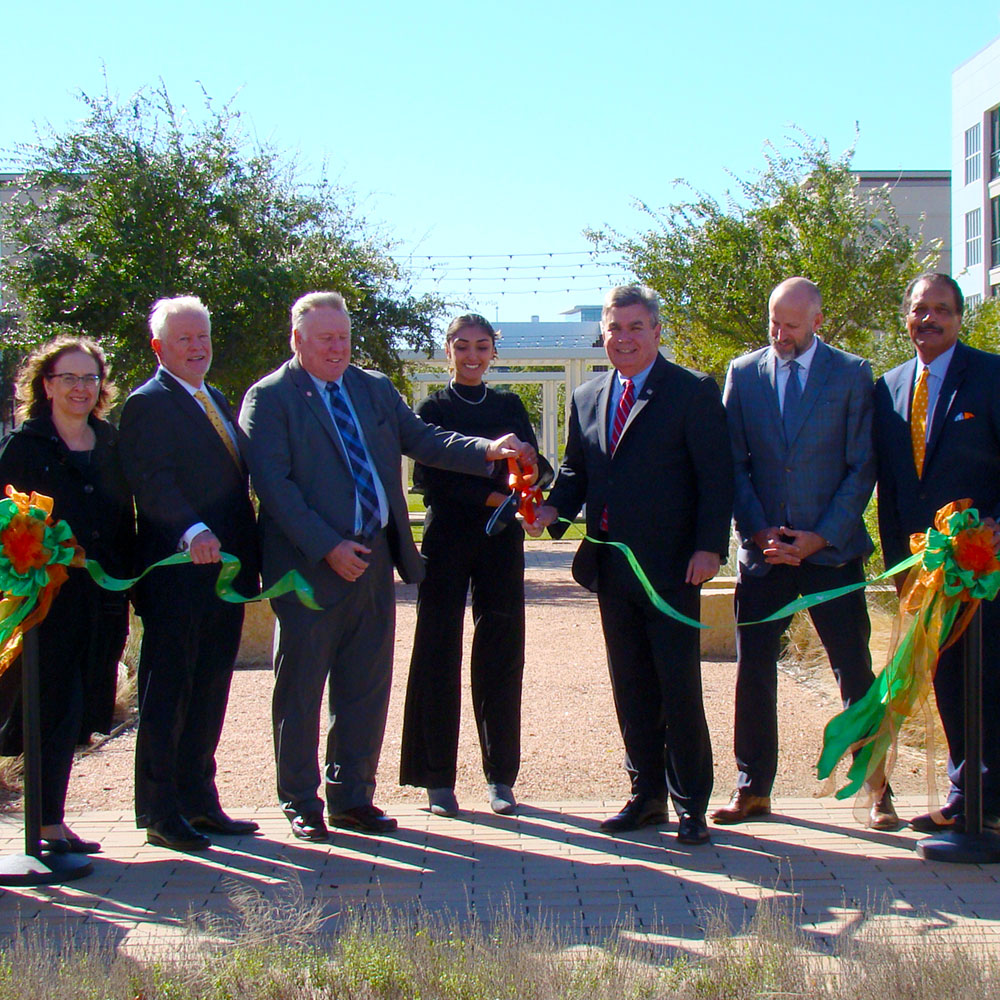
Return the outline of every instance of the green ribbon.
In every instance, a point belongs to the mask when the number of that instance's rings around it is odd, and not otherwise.
[[[763,624],[788,617],[799,611],[824,603],[891,577],[915,565],[922,558],[920,553],[908,557],[872,579],[842,587],[814,593],[797,598],[769,616],[750,622],[739,622],[740,626]],[[607,545],[622,552],[640,584],[654,606],[662,613],[673,619],[698,629],[706,630],[711,627],[681,613],[664,600],[654,588],[630,547],[626,543],[595,538],[585,533],[581,539],[599,545]],[[575,523],[569,519],[561,517],[557,519],[571,526]]]
[[[235,592],[231,584],[242,569],[240,559],[224,551],[221,555],[221,566],[215,585],[215,592],[220,599],[234,604],[249,603],[274,598],[293,592],[303,605],[314,610],[323,610],[315,601],[312,587],[296,570],[290,570],[268,589],[253,597],[245,597]],[[123,591],[131,587],[155,568],[191,563],[189,552],[180,552],[165,558],[151,565],[133,579],[120,579],[109,576],[96,560],[86,559],[86,568],[95,582],[104,589],[112,591]]]

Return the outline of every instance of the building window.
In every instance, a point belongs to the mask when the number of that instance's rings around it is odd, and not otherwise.
[[[990,113],[991,152],[990,159],[990,180],[1000,178],[1000,108],[994,108]]]
[[[995,268],[1000,267],[1000,197],[991,198],[991,268]]]
[[[980,264],[982,260],[982,234],[981,209],[977,209],[965,214],[966,267],[969,267]]]
[[[965,297],[964,304],[968,314],[972,312],[982,304],[982,294],[973,294]]]
[[[981,125],[978,123],[965,131],[965,185],[979,179],[981,175],[980,157],[981,151]]]

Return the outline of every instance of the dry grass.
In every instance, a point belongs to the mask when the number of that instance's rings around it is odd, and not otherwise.
[[[599,943],[568,940],[539,920],[515,916],[512,906],[501,906],[486,919],[386,910],[328,916],[294,888],[274,899],[244,890],[233,895],[234,917],[225,925],[190,920],[186,936],[165,958],[131,958],[94,937],[71,943],[42,933],[21,933],[0,956],[0,1000],[119,1000],[195,1000],[317,1000],[328,997],[343,1000],[504,1000],[523,997],[532,1000],[744,1000],[773,997],[835,1000],[973,1000],[998,995],[1000,961],[986,943],[960,947],[922,940],[911,943],[894,938],[878,911],[858,913],[857,933],[842,946],[828,948],[797,929],[788,903],[761,902],[746,925],[733,929],[715,914],[705,917],[704,958],[670,950],[657,934],[624,927]]]

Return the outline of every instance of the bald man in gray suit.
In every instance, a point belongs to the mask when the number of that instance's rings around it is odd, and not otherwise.
[[[873,380],[868,362],[823,343],[815,336],[823,321],[821,294],[815,283],[796,276],[780,283],[769,296],[769,346],[732,361],[723,392],[735,468],[735,519],[740,542],[736,606],[738,670],[736,692],[734,746],[739,775],[730,803],[712,813],[714,823],[730,824],[770,813],[770,796],[777,769],[777,662],[781,637],[791,618],[757,625],[742,624],[766,618],[797,597],[863,581],[865,560],[874,548],[862,520],[876,480],[872,434]],[[863,590],[811,608],[811,618],[827,652],[846,707],[863,696],[874,680],[869,650],[870,624]],[[894,829],[899,824],[883,779],[874,790],[869,822],[877,829]]]

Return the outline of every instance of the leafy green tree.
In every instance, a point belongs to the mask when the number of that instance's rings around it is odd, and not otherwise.
[[[147,377],[152,365],[146,318],[152,302],[163,295],[198,294],[212,311],[215,354],[212,377],[237,399],[252,381],[288,357],[289,306],[301,293],[330,288],[343,293],[352,312],[355,358],[401,379],[400,348],[431,348],[433,324],[444,304],[434,297],[414,298],[392,257],[389,240],[359,217],[345,192],[324,182],[310,188],[299,179],[296,168],[273,148],[249,143],[239,126],[239,116],[230,103],[218,110],[207,96],[201,122],[174,108],[163,83],[121,102],[110,96],[80,96],[87,115],[64,131],[50,131],[15,151],[25,172],[2,228],[6,252],[1,284],[19,319],[7,343],[25,349],[57,332],[79,332],[98,337],[109,354],[119,383],[128,388]]]
[[[909,279],[932,264],[937,252],[921,257],[919,236],[903,227],[884,187],[861,193],[850,167],[854,149],[832,159],[828,144],[800,134],[786,154],[769,145],[765,149],[766,168],[751,181],[736,180],[736,191],[720,202],[708,194],[694,192],[694,199],[657,210],[641,204],[653,227],[634,236],[607,229],[587,233],[598,248],[617,250],[637,277],[660,293],[662,321],[678,360],[721,377],[732,358],[766,343],[767,303],[771,289],[787,276],[804,275],[817,283],[823,293],[825,322],[822,333],[826,341],[872,358],[880,371],[892,364],[906,347],[899,339],[901,292]]]
[[[971,308],[966,305],[961,336],[962,340],[972,346],[993,353],[1000,353],[1000,298],[990,298]]]

